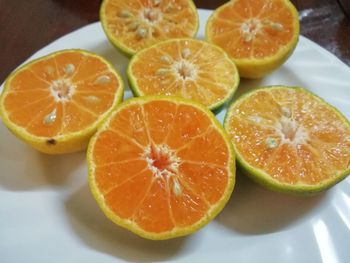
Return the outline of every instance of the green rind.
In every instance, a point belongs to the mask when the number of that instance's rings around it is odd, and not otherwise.
[[[129,58],[133,56],[133,55],[137,53],[138,52],[128,47],[122,43],[116,38],[111,35],[106,28],[105,23],[104,25],[105,17],[105,16],[103,12],[104,7],[107,1],[111,1],[109,0],[103,0],[99,10],[99,14],[102,27],[105,34],[112,45],[123,54]],[[199,28],[199,18],[198,11],[193,1],[194,0],[188,0],[189,4],[194,11],[196,18],[197,23],[193,34],[191,37],[193,38],[197,35]],[[159,43],[162,42],[161,40]]]
[[[97,128],[114,108],[122,101],[124,92],[124,86],[123,81],[120,75],[116,70],[111,63],[99,55],[92,52],[80,49],[65,49],[43,56],[28,62],[21,66],[10,74],[5,81],[4,88],[0,97],[0,115],[6,127],[18,138],[27,144],[28,144],[37,150],[49,154],[61,154],[84,150],[87,146],[88,142],[92,135],[96,132]],[[11,79],[19,72],[25,69],[38,61],[57,55],[65,52],[78,52],[87,54],[87,55],[96,57],[108,65],[111,71],[117,78],[120,85],[111,108],[101,115],[98,120],[88,128],[81,131],[75,132],[65,135],[55,136],[51,137],[35,136],[29,133],[23,128],[13,123],[9,118],[3,105],[5,95],[9,89],[8,85]],[[53,139],[57,142],[54,145],[46,143],[48,139]]]
[[[144,238],[154,240],[164,240],[189,235],[202,228],[217,216],[229,200],[234,188],[235,182],[235,176],[236,168],[234,154],[234,150],[228,135],[216,118],[214,114],[201,104],[192,101],[177,97],[161,96],[145,96],[137,98],[131,98],[125,101],[117,107],[103,123],[95,134],[91,139],[88,146],[87,155],[89,185],[92,193],[99,206],[108,219],[116,224]],[[160,100],[189,105],[196,107],[204,112],[211,120],[215,125],[217,129],[223,137],[227,145],[228,145],[229,153],[233,158],[229,159],[228,170],[229,174],[228,185],[221,199],[213,206],[206,216],[196,223],[186,228],[176,228],[170,231],[159,233],[148,232],[142,229],[136,224],[121,218],[113,213],[104,202],[103,198],[94,180],[94,170],[93,151],[94,145],[100,133],[109,127],[109,123],[119,111],[133,104],[143,104],[155,100]]]
[[[297,45],[299,39],[300,27],[299,23],[298,12],[294,5],[289,0],[285,0],[285,2],[290,8],[295,19],[294,22],[295,33],[292,39],[289,44],[279,49],[277,53],[273,56],[267,57],[260,59],[246,58],[248,59],[240,59],[232,58],[236,64],[238,69],[239,69],[239,73],[242,78],[252,79],[256,79],[261,78],[267,75],[280,67],[293,53]],[[215,44],[211,38],[211,28],[210,28],[212,21],[216,15],[219,10],[224,9],[228,5],[237,0],[232,0],[222,5],[215,10],[210,16],[207,21],[205,31],[205,39],[210,43]]]
[[[338,174],[334,175],[334,177],[330,179],[315,185],[300,184],[294,185],[282,183],[274,179],[268,174],[264,171],[260,169],[256,168],[251,165],[243,158],[232,141],[236,159],[238,165],[244,173],[254,181],[271,190],[279,192],[300,195],[313,195],[324,191],[330,188],[344,179],[350,174],[350,168]],[[229,135],[230,133],[230,129],[229,120],[236,105],[247,98],[251,95],[258,91],[266,89],[282,88],[289,89],[297,89],[309,94],[328,107],[333,109],[340,118],[350,127],[350,122],[340,111],[320,97],[305,89],[300,87],[295,87],[279,86],[275,86],[268,86],[257,88],[250,90],[239,97],[236,101],[232,103],[227,112],[224,119],[224,128]]]
[[[183,41],[193,41],[200,42],[206,45],[208,45],[221,51],[225,55],[227,60],[235,67],[236,73],[233,77],[234,77],[234,84],[231,88],[231,90],[226,97],[222,98],[221,100],[217,102],[207,106],[211,111],[215,111],[224,105],[224,104],[232,99],[240,83],[240,79],[236,65],[234,62],[222,48],[214,44],[201,40],[189,38],[174,38],[176,39],[171,39],[155,44],[140,51],[133,56],[130,61],[127,68],[127,75],[130,88],[134,96],[137,97],[145,96],[145,95],[138,86],[137,81],[132,72],[132,68],[134,64],[138,61],[138,55],[145,53],[152,49],[156,48],[161,45],[165,45],[172,42]]]

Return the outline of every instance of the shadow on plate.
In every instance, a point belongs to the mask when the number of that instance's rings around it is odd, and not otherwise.
[[[220,223],[229,228],[240,233],[248,235],[256,235],[276,232],[294,224],[303,218],[309,213],[318,207],[326,197],[326,193],[308,197],[290,195],[271,191],[260,186],[238,171],[237,176],[237,180],[235,188],[230,200],[224,209],[215,220]]]
[[[85,160],[85,153],[81,152],[77,153],[61,155],[50,155],[38,152],[18,139],[7,130],[1,122],[0,124],[0,135],[1,139],[0,144],[0,165],[1,169],[0,186],[10,190],[17,191],[31,190],[48,186],[63,186],[74,171],[79,168]]]
[[[74,231],[83,242],[88,246],[103,253],[132,262],[152,262],[156,261],[167,260],[178,255],[187,241],[191,237],[184,237],[171,240],[158,241],[146,240],[112,223],[103,213],[99,208],[91,193],[87,183],[65,201],[65,208],[68,219],[71,226]]]

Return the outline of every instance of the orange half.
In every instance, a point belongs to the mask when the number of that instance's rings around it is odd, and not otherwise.
[[[131,0],[127,1],[123,0],[104,0],[100,9],[100,19],[105,32],[112,44],[126,54],[131,55],[144,48],[168,39],[183,37],[194,37],[198,29],[198,14],[195,6],[191,0]]]
[[[232,104],[226,115],[225,126],[234,145],[237,159],[247,173],[255,180],[272,189],[285,192],[298,193],[315,193],[325,190],[345,178],[350,172],[350,123],[339,111],[318,97],[303,89],[279,86],[273,86],[257,89],[244,95]]]
[[[0,111],[4,124],[18,137],[40,151],[48,153],[63,153],[81,150],[85,148],[89,139],[96,130],[97,126],[110,111],[122,100],[123,92],[123,83],[117,72],[108,62],[98,55],[82,50],[63,50],[35,60],[24,65],[10,75],[7,79],[0,100]]]
[[[167,95],[178,96],[193,100],[203,104],[212,110],[218,108],[231,98],[238,87],[239,81],[239,77],[237,69],[233,62],[221,48],[203,41],[192,39],[176,39],[163,42],[152,46],[141,51],[134,56],[129,64],[127,73],[133,92],[136,96],[151,95]]]
[[[186,235],[192,233],[206,224],[220,212],[228,200],[233,189],[235,176],[235,166],[233,149],[225,132],[212,113],[204,107],[196,103],[178,98],[162,97],[142,97],[134,99],[130,99],[121,104],[117,109],[100,128],[90,142],[87,155],[89,169],[89,182],[93,194],[104,213],[114,222],[145,238],[154,239],[166,239]]]
[[[299,23],[298,12],[289,0],[232,0],[215,10],[208,20],[206,28],[206,37],[208,41],[221,47],[227,52],[237,65],[241,77],[250,78],[259,78],[264,76],[276,69],[287,60],[294,50],[298,41],[299,31]]]

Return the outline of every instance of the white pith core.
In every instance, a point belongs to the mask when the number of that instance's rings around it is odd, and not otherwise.
[[[276,124],[276,129],[277,133],[279,133],[281,139],[281,143],[287,143],[295,145],[304,144],[306,143],[309,137],[308,138],[308,133],[306,129],[300,125],[293,119],[283,116],[282,116],[279,123],[278,121]]]
[[[172,66],[172,70],[175,74],[179,80],[195,80],[197,76],[197,67],[193,64],[187,60],[183,59],[179,61],[174,62]]]
[[[70,100],[74,92],[75,88],[74,84],[68,79],[60,79],[52,81],[50,88],[51,93],[54,98],[56,102],[62,101],[66,101]]]
[[[275,135],[270,136],[266,138],[265,143],[268,148],[272,149],[276,148],[280,145],[285,144],[291,144],[294,146],[301,144],[306,144],[309,138],[307,130],[294,119],[292,118],[292,114],[290,109],[286,107],[282,107],[282,115],[279,120],[275,122],[274,126],[269,126],[267,127],[272,128],[276,131]],[[250,121],[254,122],[261,125],[265,120],[261,117],[257,115],[252,115],[248,117]]]
[[[153,144],[146,147],[142,156],[146,161],[149,169],[152,173],[155,178],[158,179],[165,180],[168,184],[171,178],[173,181],[173,185],[172,190],[175,195],[178,196],[182,194],[182,189],[180,184],[177,178],[180,160],[176,155],[174,151],[173,151],[165,144],[155,145]]]
[[[258,32],[261,30],[262,25],[260,21],[260,20],[254,18],[249,20],[248,20],[243,23],[242,24],[240,29],[241,29],[242,34],[244,41],[249,42],[253,40]]]

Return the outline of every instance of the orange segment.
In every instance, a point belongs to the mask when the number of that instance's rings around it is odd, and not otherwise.
[[[227,56],[224,51],[215,46],[203,41],[192,39],[177,39],[164,42],[145,49],[134,56],[128,67],[128,76],[134,94],[138,96],[149,95],[166,95],[179,96],[199,102],[212,109],[218,108],[228,100],[233,94],[238,86],[239,80],[238,72],[233,62]]]
[[[140,206],[134,216],[134,222],[144,231],[152,233],[161,233],[171,231],[175,226],[173,219],[170,213],[169,198],[165,187],[161,180],[156,180],[152,185],[146,196],[140,205]]]
[[[227,137],[211,112],[198,104],[178,98],[160,97],[142,97],[135,99],[131,99],[122,104],[105,122],[91,141],[88,149],[89,181],[92,192],[101,208],[110,219],[117,224],[125,227],[143,237],[153,239],[165,239],[190,234],[210,221],[223,207],[227,201],[232,191],[234,182],[234,155]]]
[[[136,175],[132,175],[128,172],[126,172],[130,177],[120,184],[115,186],[107,192],[105,196],[106,204],[110,207],[113,212],[117,214],[122,218],[130,218],[134,216],[137,212],[141,212],[138,209],[139,206],[143,206],[142,201],[145,197],[150,195],[149,188],[152,182],[151,175],[150,171],[142,171]],[[113,180],[115,178],[110,178],[110,180]]]
[[[19,70],[17,74],[18,77],[13,79],[12,82],[11,87],[11,91],[16,92],[26,92],[30,90],[33,91],[41,90],[46,91],[48,86],[49,86],[49,82],[41,78],[30,70]]]
[[[60,77],[59,74],[57,67],[55,58],[51,57],[46,58],[48,59],[43,60],[39,60],[32,64],[29,71],[31,71],[38,78],[49,83],[56,80]]]
[[[26,129],[30,134],[33,134],[37,136],[52,137],[53,137],[61,131],[63,122],[62,119],[63,115],[62,113],[63,109],[63,105],[61,103],[57,104],[56,105],[53,101],[47,106],[49,107],[42,107],[42,110],[38,111],[35,117],[32,116],[31,121],[27,124]],[[51,124],[52,125],[47,125],[43,120],[47,116],[53,112],[54,110],[56,113],[56,121]]]
[[[225,188],[227,184],[227,176],[228,172],[225,168],[209,164],[203,163],[199,163],[188,161],[184,161],[181,165],[179,169],[180,174],[183,181],[192,189],[197,193],[202,193],[202,199],[211,204],[214,204],[219,201]],[[210,191],[206,190],[210,188]]]
[[[90,111],[94,114],[98,116],[102,114],[108,110],[113,104],[114,100],[113,94],[108,93],[104,91],[103,92],[95,91],[91,91],[89,92],[83,92],[75,93],[72,97],[72,101],[74,101],[76,105],[78,105],[81,107]]]
[[[173,193],[170,194],[170,205],[172,212],[173,219],[177,227],[188,227],[194,224],[206,216],[209,206],[202,197],[194,193],[192,189],[187,187],[180,182],[179,184],[182,190],[182,195],[178,196]],[[174,188],[174,183],[172,180],[169,184],[170,189]],[[207,189],[203,190],[207,192]]]
[[[147,129],[148,124],[146,124],[145,115],[142,107],[138,105],[134,105],[125,110],[120,111],[118,115],[112,120],[111,119],[110,127],[112,130],[116,130],[130,138],[133,138],[137,142],[142,145],[146,146],[146,145],[150,144],[150,139],[148,133],[146,132],[148,128]]]
[[[160,101],[144,105],[145,121],[146,120],[148,131],[153,143],[158,144],[164,143],[168,134],[169,134],[172,128],[177,110],[178,107],[176,103],[170,103],[167,101]]]
[[[289,0],[273,0],[269,1],[263,0],[233,0],[216,9],[208,20],[206,30],[206,36],[209,41],[222,47],[235,62],[242,77],[251,78],[258,78],[264,76],[279,67],[292,53],[297,43],[299,32],[299,27],[298,14],[295,8]]]
[[[119,76],[105,60],[97,55],[81,50],[63,50],[30,62],[11,74],[6,81],[4,90],[1,96],[0,110],[4,123],[17,136],[38,150],[49,153],[60,153],[76,151],[83,149],[101,121],[121,99],[123,94],[123,86]]]
[[[110,41],[118,48],[125,53],[131,55],[142,49],[151,45],[171,38],[188,37],[192,37],[196,34],[198,26],[198,16],[195,6],[191,0],[167,0],[157,1],[159,0],[145,1],[133,0],[126,2],[122,0],[104,0],[101,6],[100,13],[100,18],[105,32]]]
[[[147,164],[144,160],[140,159],[135,159],[113,162],[102,165],[97,166],[96,169],[97,179],[96,183],[103,193],[107,193],[111,191],[115,187],[119,186],[135,176],[137,176],[143,172],[147,166]]]
[[[217,165],[222,166],[226,166],[229,162],[228,145],[227,147],[225,140],[221,136],[221,135],[214,130],[210,130],[210,131],[202,136],[196,138],[192,140],[189,144],[184,147],[178,152],[178,156],[182,159],[192,161],[199,163],[208,163]]]
[[[62,132],[65,133],[77,132],[83,128],[83,127],[87,127],[94,123],[95,122],[98,115],[94,115],[94,113],[86,107],[80,106],[74,102],[68,104],[68,103],[63,106],[64,108],[64,112],[62,118]]]
[[[71,75],[72,73],[75,77],[76,76],[78,71],[82,73],[84,69],[80,68],[83,63],[83,61],[89,57],[81,53],[73,51],[68,51],[63,55],[59,55],[54,57],[56,70],[57,70],[58,76],[64,77],[63,76],[67,77]],[[74,68],[73,72],[71,73],[65,69],[65,67],[60,66],[63,65],[73,65],[69,67]],[[76,78],[80,80],[82,78]]]
[[[350,126],[348,121],[335,109],[314,95],[300,88],[281,87],[277,86],[258,89],[247,94],[233,103],[228,112],[225,122],[225,128],[229,132],[239,160],[252,177],[271,188],[282,191],[287,191],[299,193],[308,192],[317,192],[330,187],[345,177],[350,171]]]
[[[94,162],[97,166],[102,165],[106,165],[110,163],[123,161],[127,161],[131,159],[139,158],[143,152],[143,150],[129,138],[129,139],[115,132],[111,131],[105,131],[101,132],[99,137],[96,141],[94,149]]]
[[[15,108],[16,104],[12,106],[10,102],[12,100],[10,99],[4,101],[4,106],[8,109],[14,109],[7,112],[9,120],[10,121],[15,125],[21,127],[27,127],[28,123],[33,119],[33,112],[39,112],[43,109],[43,105],[45,105],[45,107],[49,106],[53,101],[51,97],[44,97],[44,98],[36,100],[33,101],[25,105],[21,106],[17,106],[17,108]]]
[[[98,77],[107,75],[110,78],[115,78],[113,73],[111,74],[109,69],[109,65],[105,63],[101,63],[101,61],[99,57],[87,56],[82,55],[76,71],[73,75],[72,78],[73,83],[74,82],[83,81],[92,76],[96,77],[95,82],[96,80],[96,84],[110,84],[111,82],[110,80],[108,83],[102,82],[98,82]]]
[[[207,117],[205,113],[190,106],[182,105],[178,107],[174,120],[171,127],[169,127],[167,140],[167,144],[171,147],[177,149],[185,146],[196,138],[201,137],[206,134],[207,131],[211,129],[211,122]]]

